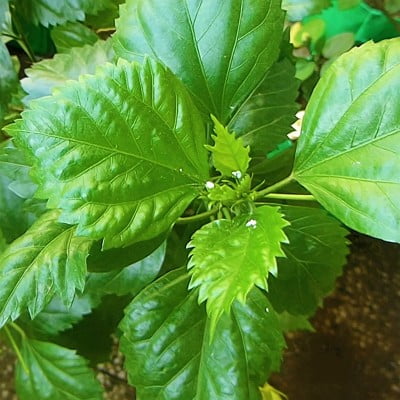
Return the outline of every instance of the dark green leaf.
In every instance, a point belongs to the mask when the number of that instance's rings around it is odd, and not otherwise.
[[[103,273],[91,273],[88,278],[86,290],[92,293],[96,296],[102,296],[106,294],[115,294],[119,296],[130,294],[135,295],[156,278],[160,270],[164,260],[166,247],[165,243],[145,258],[133,264],[121,269]],[[124,261],[121,257],[121,265],[124,265]]]
[[[156,57],[171,69],[173,73],[183,81],[205,111],[214,115],[224,124],[228,122],[231,114],[248,96],[263,78],[266,72],[278,56],[280,40],[283,28],[283,15],[279,0],[227,0],[223,1],[203,0],[194,2],[186,0],[179,2],[175,0],[129,0],[121,8],[121,17],[116,23],[115,48],[118,55],[129,60],[140,60],[147,54]]]
[[[298,110],[296,99],[298,95],[299,81],[295,78],[296,70],[292,62],[285,58],[272,66],[263,82],[238,112],[229,124],[228,128],[236,133],[237,136],[241,137],[245,145],[250,145],[252,155],[265,158],[266,153],[273,150],[277,145],[287,139],[287,134],[293,130],[291,126],[296,120],[295,114]]]
[[[118,67],[110,64],[98,69],[97,75],[83,77],[79,82],[71,82],[51,97],[32,102],[32,110],[24,112],[23,117],[10,131],[17,135],[20,142],[36,159],[42,182],[42,197],[49,197],[49,206],[63,209],[61,221],[71,224],[78,224],[77,233],[95,239],[105,238],[104,248],[116,247],[154,238],[169,228],[201,190],[208,175],[208,162],[205,147],[205,128],[200,116],[184,86],[162,65],[148,59],[143,65],[121,62]]]
[[[169,273],[142,291],[133,301],[126,310],[126,315],[121,324],[124,333],[121,342],[130,381],[137,389],[138,397],[142,400],[166,399],[171,400],[185,400],[189,399],[206,400],[260,400],[259,388],[265,381],[270,373],[279,367],[284,342],[277,316],[260,289],[252,289],[245,305],[235,301],[230,315],[224,315],[220,320],[212,342],[210,335],[210,324],[203,306],[198,305],[196,291],[187,292],[188,278],[183,269]]]
[[[6,47],[2,40],[0,38],[0,124],[7,113],[9,104],[11,100],[12,94],[17,88],[18,80],[17,73],[14,67],[12,60]]]
[[[28,21],[32,22],[36,25],[40,23],[44,26],[63,24],[68,21],[83,21],[85,18],[85,13],[94,14],[108,7],[110,3],[110,0],[24,0],[23,6],[19,6],[18,10]]]
[[[297,150],[294,176],[297,181],[307,188],[325,208],[347,225],[356,230],[389,241],[400,241],[400,210],[398,202],[400,195],[400,102],[394,101],[400,90],[400,38],[377,43],[368,43],[345,54],[329,67],[316,88],[308,105]]]
[[[291,244],[282,246],[287,257],[278,259],[278,276],[270,276],[268,280],[269,289],[268,296],[275,309],[279,312],[287,311],[292,314],[299,315],[312,315],[321,303],[324,297],[333,290],[336,278],[341,274],[348,252],[346,236],[347,232],[336,219],[332,218],[322,209],[304,207],[282,206],[282,212],[290,224],[285,230]]]
[[[282,329],[284,332],[303,331],[308,331],[312,332],[315,331],[311,323],[309,322],[308,317],[300,315],[293,315],[286,312],[282,312],[284,313],[278,314]]]
[[[81,320],[86,315],[90,313],[93,307],[97,305],[97,304],[90,295],[81,295],[75,297],[70,307],[65,306],[61,299],[55,296],[50,303],[32,320],[25,319],[25,323],[28,324],[28,328],[32,330],[34,334],[54,336],[61,332],[71,328],[75,324]]]
[[[207,311],[211,318],[211,329],[214,330],[216,323],[223,313],[229,311],[235,298],[244,303],[249,292],[255,285],[268,291],[267,278],[269,273],[277,274],[277,262],[276,258],[285,256],[281,248],[281,243],[287,242],[287,238],[283,231],[284,227],[288,225],[280,213],[278,207],[268,206],[259,207],[253,214],[239,216],[232,220],[217,220],[205,225],[194,234],[188,246],[193,248],[188,266],[191,275],[190,288],[199,287],[199,302],[207,301]]]
[[[250,162],[249,151],[249,147],[245,147],[241,138],[236,138],[234,133],[230,133],[227,128],[222,125],[213,115],[212,117],[214,124],[214,129],[215,135],[211,135],[215,143],[214,146],[206,146],[207,149],[212,152],[213,158],[213,166],[223,175],[230,177],[234,176],[240,179],[246,172]]]
[[[74,48],[70,50],[65,54],[56,54],[53,59],[44,60],[33,65],[32,67],[25,70],[27,77],[21,80],[21,85],[28,95],[24,100],[28,103],[30,100],[50,95],[55,87],[64,85],[68,80],[77,80],[80,75],[95,73],[97,67],[107,62],[112,62],[115,56],[110,41],[99,41],[92,46],[86,45],[80,48]]]
[[[86,360],[79,356],[73,351],[54,344],[25,338],[22,342],[21,353],[24,362],[28,367],[28,371],[24,370],[20,363],[17,364],[16,373],[16,389],[20,400],[89,400],[103,400],[101,385],[95,378],[93,371],[88,368]]]
[[[2,283],[0,287],[0,326],[2,326],[10,319],[14,320],[27,308],[32,318],[38,314],[48,303],[56,291],[66,304],[70,304],[74,297],[75,289],[83,290],[86,276],[86,259],[91,244],[90,240],[74,236],[75,228],[56,222],[60,214],[56,209],[44,215],[21,237],[10,244],[0,258],[0,279]]]
[[[3,233],[1,229],[0,230],[0,255],[1,255],[7,246],[5,238]]]
[[[51,37],[56,47],[58,52],[65,52],[74,47],[82,47],[87,44],[90,45],[94,45],[99,38],[92,30],[81,23],[77,22],[70,22],[65,24],[54,27],[51,32]]]

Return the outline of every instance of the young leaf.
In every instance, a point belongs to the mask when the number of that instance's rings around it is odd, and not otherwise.
[[[286,139],[289,132],[293,130],[291,126],[296,120],[295,114],[298,110],[296,99],[298,95],[299,81],[295,77],[296,70],[294,65],[286,57],[273,65],[262,83],[248,100],[243,105],[233,117],[228,126],[228,129],[235,132],[238,137],[240,137],[245,145],[250,145],[252,155],[261,156],[265,159],[265,154],[272,150]]]
[[[23,113],[23,119],[9,129],[17,136],[21,144],[35,157],[42,184],[41,196],[49,198],[49,206],[63,209],[61,220],[66,223],[77,224],[77,234],[95,239],[105,238],[104,248],[117,247],[153,238],[170,228],[192,200],[198,195],[208,177],[207,153],[204,148],[205,130],[201,117],[185,88],[167,69],[160,64],[148,59],[143,65],[123,62],[116,66],[109,64],[99,69],[95,76],[86,76],[78,82],[71,82],[52,97],[44,98],[32,103],[32,110]]]
[[[187,0],[179,2],[172,0],[157,1],[153,0],[129,0],[121,8],[121,18],[116,22],[117,32],[114,38],[115,48],[118,55],[129,60],[141,60],[145,54],[153,55],[171,69],[173,73],[183,81],[201,106],[203,110],[216,116],[223,125],[227,123],[231,114],[248,96],[262,79],[268,69],[278,56],[280,40],[282,35],[284,15],[281,9],[279,0],[227,0],[223,1],[201,0],[194,3]]]
[[[21,353],[24,363],[28,367],[28,371],[24,370],[20,363],[17,363],[16,372],[16,388],[19,400],[43,400],[47,399],[56,400],[103,400],[101,385],[95,378],[93,372],[87,365],[86,360],[76,354],[76,352],[54,344],[25,338],[22,342]]]
[[[80,75],[95,73],[97,67],[107,62],[112,62],[115,56],[110,40],[106,41],[100,40],[92,46],[86,45],[80,48],[74,48],[63,54],[56,54],[54,58],[35,63],[32,67],[25,70],[26,77],[21,80],[22,87],[28,94],[24,100],[27,103],[34,99],[50,95],[55,87],[64,85],[68,80],[77,80]]]
[[[48,303],[56,291],[65,304],[69,305],[74,297],[75,289],[83,290],[86,276],[86,259],[91,243],[88,239],[74,236],[75,228],[58,222],[59,213],[56,209],[44,215],[21,237],[10,244],[0,258],[0,279],[2,283],[0,287],[0,326],[2,326],[10,319],[15,320],[26,307],[32,318],[40,312]]]
[[[269,287],[268,298],[278,312],[287,311],[292,314],[299,315],[312,315],[321,303],[324,297],[331,292],[334,288],[336,278],[341,274],[348,252],[346,236],[348,233],[337,220],[328,215],[324,210],[315,208],[288,206],[282,206],[282,211],[285,217],[291,224],[285,230],[291,244],[282,246],[287,257],[278,259],[278,276],[270,276],[268,281]]]
[[[233,220],[219,220],[211,222],[195,232],[189,245],[192,249],[188,266],[191,275],[190,288],[199,287],[199,302],[207,301],[207,311],[211,318],[211,329],[214,329],[218,320],[224,312],[228,313],[235,298],[244,304],[246,296],[255,285],[268,291],[267,280],[268,273],[277,274],[277,263],[276,258],[285,256],[281,248],[281,243],[287,242],[287,238],[282,229],[288,224],[280,213],[278,207],[268,206],[259,207],[253,214],[239,216]]]
[[[231,315],[222,315],[212,341],[210,339],[210,324],[203,306],[198,305],[196,291],[187,292],[188,278],[184,270],[180,269],[170,272],[142,291],[132,302],[126,310],[126,314],[120,326],[124,334],[121,339],[122,351],[126,358],[126,366],[130,381],[137,389],[138,398],[145,400],[163,399],[174,400],[194,399],[199,400],[260,400],[259,388],[271,372],[279,368],[284,341],[277,316],[264,295],[259,289],[254,289],[249,293],[246,304],[234,302]]]
[[[88,278],[86,286],[86,291],[100,297],[106,294],[115,294],[119,296],[130,294],[135,295],[156,278],[160,270],[164,260],[166,247],[164,242],[159,248],[143,259],[133,264],[117,270],[101,273],[91,273]],[[121,258],[121,264],[124,265],[124,260]]]
[[[250,162],[249,151],[249,147],[244,147],[242,140],[240,138],[236,138],[234,133],[230,133],[213,115],[211,117],[214,123],[214,129],[215,135],[211,135],[215,143],[214,147],[206,145],[206,148],[213,153],[213,163],[215,168],[223,175],[230,177],[234,176],[239,173],[243,177],[246,172]]]
[[[94,45],[98,41],[99,37],[89,28],[83,24],[79,22],[68,22],[68,23],[54,27],[51,31],[51,37],[56,47],[58,52],[66,52],[70,49],[74,47],[82,47],[87,44],[88,45]]]
[[[326,72],[316,88],[308,105],[296,156],[294,175],[298,182],[307,188],[326,209],[351,228],[385,240],[400,242],[400,209],[398,203],[400,196],[400,102],[393,101],[400,91],[400,38],[377,43],[368,43],[341,56]]]

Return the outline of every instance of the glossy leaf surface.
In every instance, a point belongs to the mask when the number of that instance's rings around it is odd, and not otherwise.
[[[86,274],[86,258],[91,244],[90,240],[74,236],[76,228],[56,222],[60,212],[55,210],[45,214],[22,236],[9,245],[0,258],[0,279],[2,283],[0,287],[0,327],[9,319],[14,320],[27,308],[32,318],[38,314],[48,303],[56,291],[67,305],[73,300],[76,289],[83,290]]]
[[[171,69],[187,86],[203,110],[216,116],[223,124],[227,123],[231,114],[255,88],[277,57],[283,28],[283,14],[278,0],[228,0],[224,1],[206,0],[186,0],[178,2],[174,0],[159,1],[155,0],[129,0],[121,9],[121,16],[117,23],[117,32],[115,36],[115,48],[118,55],[129,60],[140,60],[147,54],[156,57]]]
[[[23,359],[29,370],[26,372],[19,362],[17,365],[16,372],[16,388],[20,400],[31,400],[35,399],[40,400],[103,400],[101,385],[95,378],[93,371],[88,368],[86,360],[79,356],[73,351],[51,343],[27,339],[22,340],[21,354]]]
[[[212,117],[214,124],[214,129],[215,135],[211,135],[214,141],[214,146],[206,146],[206,148],[212,152],[213,158],[213,166],[223,175],[230,177],[240,174],[238,178],[244,175],[247,170],[250,161],[249,152],[249,147],[245,147],[242,140],[240,138],[236,138],[234,133],[230,133],[227,128],[222,125],[215,117]]]
[[[56,54],[54,58],[35,63],[32,67],[25,70],[27,77],[21,80],[21,84],[23,88],[28,94],[24,100],[27,104],[30,100],[50,95],[55,87],[64,85],[69,80],[77,80],[80,75],[95,73],[97,67],[107,62],[112,62],[115,57],[110,41],[99,41],[92,46],[86,45],[80,48],[75,48],[70,50],[64,54]]]
[[[207,301],[207,311],[212,321],[210,328],[214,329],[217,321],[224,312],[229,312],[232,304],[237,298],[243,304],[246,300],[246,296],[255,285],[268,291],[267,278],[269,273],[276,275],[277,271],[277,257],[285,257],[280,244],[288,241],[283,229],[288,224],[280,213],[278,207],[264,206],[259,208],[252,214],[239,216],[232,220],[218,220],[205,225],[194,234],[189,245],[192,249],[188,266],[191,275],[190,288],[199,287],[199,302]]]
[[[324,297],[334,289],[336,278],[341,274],[348,252],[346,236],[348,233],[337,220],[328,215],[324,210],[315,208],[288,206],[282,206],[281,210],[285,219],[291,224],[285,229],[290,245],[283,244],[283,249],[287,258],[278,258],[278,275],[270,276],[268,281],[269,287],[268,296],[275,309],[279,312],[286,311],[295,315],[312,315],[321,303]]]
[[[165,399],[172,400],[185,400],[189,399],[204,400],[260,400],[259,388],[271,372],[279,368],[281,353],[284,343],[278,319],[263,293],[258,289],[253,289],[250,293],[246,304],[234,302],[231,315],[224,315],[220,320],[214,338],[210,341],[210,326],[204,307],[198,305],[196,291],[187,292],[188,278],[183,269],[170,272],[142,291],[127,308],[125,317],[120,326],[124,334],[121,341],[130,381],[137,389],[138,397],[143,400]]]
[[[400,102],[392,100],[398,97],[400,86],[400,39],[393,39],[375,44],[371,42],[353,50],[340,57],[326,72],[316,88],[308,105],[297,150],[294,175],[297,181],[308,189],[326,209],[351,228],[388,241],[400,241],[400,210],[398,202],[400,195]]]
[[[17,135],[20,142],[36,159],[37,169],[41,173],[42,197],[49,197],[49,206],[62,208],[63,212],[61,219],[64,223],[77,224],[77,234],[95,239],[105,238],[104,248],[116,247],[153,238],[170,228],[192,200],[197,196],[208,175],[207,153],[203,145],[205,141],[205,129],[200,116],[184,86],[166,69],[158,63],[148,60],[143,65],[121,62],[119,66],[108,65],[99,69],[96,75],[83,78],[77,83],[71,82],[51,98],[44,98],[32,104],[32,110],[23,114],[24,119],[18,122],[11,130]]]

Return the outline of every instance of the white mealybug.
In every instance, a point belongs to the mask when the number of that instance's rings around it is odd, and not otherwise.
[[[238,179],[241,179],[242,178],[242,174],[241,171],[233,171],[232,174],[232,176]]]
[[[257,221],[253,219],[249,220],[246,224],[246,227],[251,227],[256,228],[257,224]]]
[[[215,184],[213,182],[209,181],[208,180],[205,184],[205,187],[209,190],[213,189],[215,186]]]

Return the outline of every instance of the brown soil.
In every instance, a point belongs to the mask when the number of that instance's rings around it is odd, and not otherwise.
[[[301,332],[288,335],[288,347],[285,356],[282,372],[272,378],[271,383],[287,394],[291,400],[400,400],[400,246],[356,235],[353,240],[352,252],[344,274],[338,281],[336,291],[325,300],[323,309],[319,310],[313,320],[317,333]],[[134,391],[125,384],[125,376],[121,369],[122,359],[115,353],[112,363],[99,366],[103,373],[99,373],[99,377],[106,387],[108,400],[134,400]],[[0,400],[16,400],[13,388],[12,368],[14,359],[10,352],[3,350],[0,354]]]

